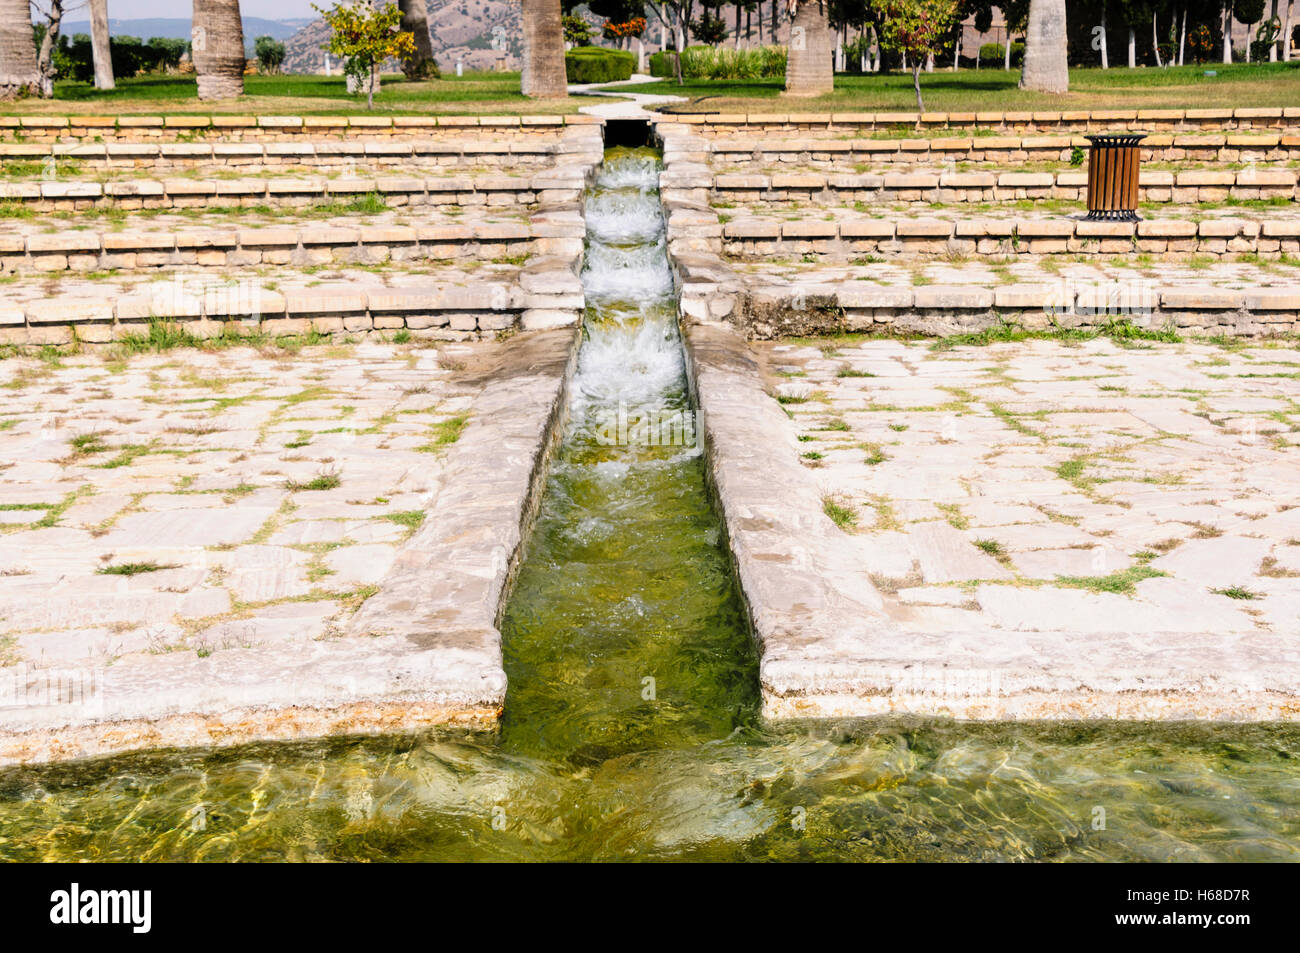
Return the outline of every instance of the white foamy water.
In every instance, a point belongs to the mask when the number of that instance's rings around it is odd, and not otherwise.
[[[598,188],[589,193],[585,208],[588,231],[588,247],[581,276],[588,302],[585,337],[572,387],[571,408],[574,421],[587,421],[591,427],[622,405],[639,413],[668,407],[674,395],[680,395],[684,379],[681,349],[675,330],[674,281],[665,251],[663,216],[657,193],[658,163],[653,158],[636,156],[605,164],[597,178]]]

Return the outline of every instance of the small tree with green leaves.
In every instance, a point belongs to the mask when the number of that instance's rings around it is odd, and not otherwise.
[[[386,60],[392,58],[405,60],[415,53],[414,34],[400,29],[401,11],[395,3],[387,3],[377,9],[364,0],[352,3],[337,3],[329,10],[313,5],[331,28],[330,40],[322,47],[332,54],[346,58],[348,74],[365,81],[368,108],[373,109],[373,97],[378,81],[378,68]]]
[[[268,35],[264,35],[256,38],[254,42],[254,51],[258,61],[259,71],[265,74],[279,74],[286,55],[285,44]]]
[[[883,47],[905,55],[912,70],[918,110],[923,111],[920,73],[929,57],[942,55],[950,41],[952,27],[957,15],[960,0],[884,0],[878,5],[883,17],[881,40]]]

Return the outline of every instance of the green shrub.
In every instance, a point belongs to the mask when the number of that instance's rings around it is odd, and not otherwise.
[[[673,55],[671,51],[666,52],[656,52],[651,54],[648,61],[650,75],[659,78],[675,78]]]
[[[980,55],[981,67],[992,60],[998,63],[1005,63],[1005,45],[998,43],[985,43],[980,48]],[[1021,66],[1023,61],[1024,47],[1023,42],[1018,41],[1012,43],[1011,52],[1011,60],[1013,68]]]
[[[591,46],[572,49],[566,55],[566,74],[568,82],[581,84],[614,82],[630,78],[636,66],[636,56],[630,52]]]
[[[784,75],[786,64],[786,47],[774,46],[739,50],[727,47],[691,46],[682,53],[683,76],[693,78],[715,80],[748,80],[780,77]]]

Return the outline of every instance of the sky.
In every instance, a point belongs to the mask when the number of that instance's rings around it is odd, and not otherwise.
[[[108,0],[109,17],[115,19],[129,19],[151,17],[176,18],[189,18],[191,7],[189,0]],[[244,15],[273,20],[290,19],[316,16],[311,7],[312,0],[241,0],[241,9]],[[84,12],[84,3],[73,0],[65,6],[66,15],[71,19],[83,19],[89,15]],[[324,0],[315,0],[321,6],[329,6]],[[82,8],[79,15],[78,7]]]

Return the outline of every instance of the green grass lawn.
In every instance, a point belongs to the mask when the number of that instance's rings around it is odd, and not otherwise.
[[[1019,70],[986,69],[952,72],[941,70],[922,75],[921,82],[926,111],[957,112],[1035,109],[1180,108],[1300,105],[1300,62],[1147,68],[1075,69],[1070,72],[1070,93],[1056,96],[1018,90]],[[723,81],[691,80],[679,88],[672,79],[636,87],[637,92],[688,96],[690,102],[665,106],[665,111],[698,112],[738,112],[915,111],[916,105],[910,72],[882,75],[837,74],[834,93],[826,96],[794,99],[783,96],[783,79]],[[1205,76],[1207,69],[1218,75]]]
[[[1072,69],[1070,93],[1059,97],[1018,90],[1019,71],[996,68],[922,74],[926,110],[947,112],[1035,109],[1167,108],[1251,106],[1292,106],[1300,104],[1300,62],[1150,68]],[[199,103],[193,75],[153,75],[121,80],[115,90],[100,93],[87,83],[59,82],[53,100],[30,99],[0,105],[0,114],[80,114],[103,115],[256,113],[306,115],[366,113],[364,96],[348,96],[342,76],[297,75],[245,77],[246,95],[237,101]],[[665,107],[670,111],[708,112],[869,111],[915,111],[911,74],[837,75],[835,93],[825,97],[792,99],[783,96],[783,80],[689,81],[681,88],[670,80],[638,86],[635,91],[683,95],[690,101]],[[426,82],[407,82],[399,75],[384,76],[375,100],[375,114],[450,114],[570,113],[591,100],[576,96],[562,101],[532,101],[520,95],[519,73],[473,72]]]
[[[245,77],[245,96],[235,101],[199,103],[193,75],[151,75],[119,80],[115,91],[96,91],[91,83],[57,82],[53,100],[30,99],[0,105],[0,114],[80,114],[101,115],[258,113],[263,114],[351,114],[367,112],[365,97],[348,95],[343,76],[299,75]],[[407,82],[398,74],[383,77],[375,98],[374,113],[411,114],[567,113],[576,111],[583,100],[536,102],[522,97],[518,72],[468,72],[463,76],[420,82]]]

